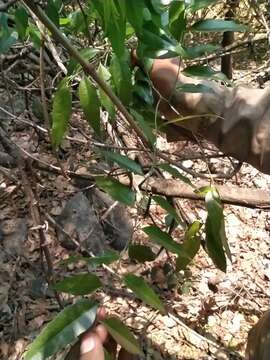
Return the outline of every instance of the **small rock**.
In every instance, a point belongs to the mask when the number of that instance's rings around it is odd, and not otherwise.
[[[191,160],[186,160],[182,162],[183,166],[189,169],[193,167],[193,161]]]
[[[87,250],[92,252],[95,254],[101,254],[106,248],[105,238],[103,230],[94,210],[86,196],[81,192],[79,192],[70,199],[66,204],[61,214],[59,215],[58,220],[59,225],[63,228],[64,232],[58,229],[57,234],[59,240],[62,246],[70,250],[73,250],[77,248],[76,242]],[[72,241],[73,238],[76,241]]]

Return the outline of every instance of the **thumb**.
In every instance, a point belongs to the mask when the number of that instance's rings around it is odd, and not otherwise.
[[[103,347],[100,337],[95,333],[91,332],[83,336],[81,343],[80,352],[80,359],[78,360],[104,360],[105,358]]]

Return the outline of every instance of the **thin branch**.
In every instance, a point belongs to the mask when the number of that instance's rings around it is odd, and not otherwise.
[[[79,6],[84,19],[85,26],[87,34],[89,44],[92,45],[93,45],[93,42],[89,29],[87,16],[84,10],[80,0],[77,0],[77,2]]]
[[[199,61],[202,62],[207,62],[215,60],[221,57],[223,57],[233,53],[232,51],[240,47],[244,46],[248,46],[254,43],[262,41],[266,41],[268,38],[268,34],[266,33],[262,33],[264,34],[259,34],[255,35],[253,39],[247,38],[249,39],[236,41],[231,45],[229,45],[219,50],[214,54],[209,55],[204,57],[200,57],[199,59],[195,59],[195,60],[191,62]]]
[[[124,117],[130,125],[135,131],[145,146],[148,146],[148,141],[144,134],[126,108],[122,103],[120,99],[116,96],[108,85],[98,75],[93,65],[87,62],[80,54],[71,44],[67,38],[63,35],[55,25],[47,16],[42,9],[38,6],[31,0],[22,0],[34,13],[39,19],[47,28],[52,34],[55,39],[68,51],[69,55],[76,59],[81,66],[85,73],[87,73],[106,94]]]
[[[24,152],[21,150],[23,149],[10,139],[7,136],[6,132],[0,127],[0,140],[2,144],[5,148],[9,148],[11,155],[15,160],[20,173],[24,189],[25,194],[30,206],[30,213],[32,217],[34,225],[37,229],[39,234],[40,242],[40,248],[45,257],[47,265],[47,275],[48,283],[54,285],[55,281],[54,279],[53,266],[49,250],[47,243],[45,232],[43,228],[40,214],[38,202],[35,195],[30,183],[26,174],[26,168],[27,160],[23,156]],[[55,290],[55,297],[58,302],[60,307],[62,307],[60,297]]]
[[[50,129],[51,128],[49,112],[48,113],[47,101],[45,91],[45,79],[44,58],[44,52],[45,32],[45,28],[44,30],[44,34],[42,37],[41,45],[40,50],[40,86],[41,92],[42,106],[43,114],[45,121],[45,122],[49,136],[51,142],[52,144],[52,135]],[[62,171],[62,175],[66,178],[68,178],[62,165],[57,152],[53,147],[53,153],[56,158],[58,165],[61,169]]]

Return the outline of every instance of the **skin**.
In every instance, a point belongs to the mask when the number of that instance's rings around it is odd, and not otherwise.
[[[270,310],[268,310],[260,319],[257,324],[253,327],[249,333],[246,351],[246,360],[270,360]]]
[[[169,136],[169,140],[178,140],[182,138],[183,130],[188,131],[196,136],[202,137],[213,143],[223,152],[241,161],[249,163],[264,173],[270,174],[270,87],[263,89],[254,89],[241,86],[233,87],[227,87],[211,80],[200,80],[185,76],[181,71],[182,67],[180,59],[155,59],[149,73],[155,93],[159,111],[163,116],[165,121],[177,120],[164,128]],[[179,91],[177,87],[190,84],[204,85],[212,91],[195,93]],[[133,50],[132,59],[133,65],[141,66],[140,61]],[[185,118],[189,116],[193,118]]]
[[[103,325],[99,324],[93,329],[84,333],[81,339],[80,352],[80,357],[72,357],[72,360],[77,358],[79,360],[105,360],[104,347],[110,355],[112,360],[138,360],[135,356],[131,354],[126,352],[123,348],[119,350],[118,358],[117,355],[117,345],[115,341],[109,336],[107,330]],[[100,308],[97,315],[97,320],[101,321],[106,318],[105,308]]]
[[[112,360],[139,360],[136,356],[128,353],[122,348],[116,358],[117,348],[115,341],[109,337],[107,331],[103,325],[97,325],[94,329],[85,333],[82,338],[80,348],[80,357],[72,356],[72,360],[77,358],[79,360],[105,360],[104,346],[110,355]],[[268,310],[251,330],[248,336],[245,359],[248,360],[270,360],[270,310]],[[101,308],[98,313],[98,319],[103,320],[106,316],[104,308]]]

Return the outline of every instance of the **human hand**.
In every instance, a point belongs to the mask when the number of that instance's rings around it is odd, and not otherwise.
[[[117,344],[108,333],[105,327],[101,323],[94,328],[88,331],[82,336],[80,346],[80,353],[79,360],[105,360],[105,355],[104,348],[108,352],[111,360],[138,360],[137,357],[127,352],[122,348],[119,353],[117,358]],[[100,321],[104,320],[106,316],[105,308],[99,308],[97,315],[97,320]],[[75,358],[69,359],[74,360]]]

